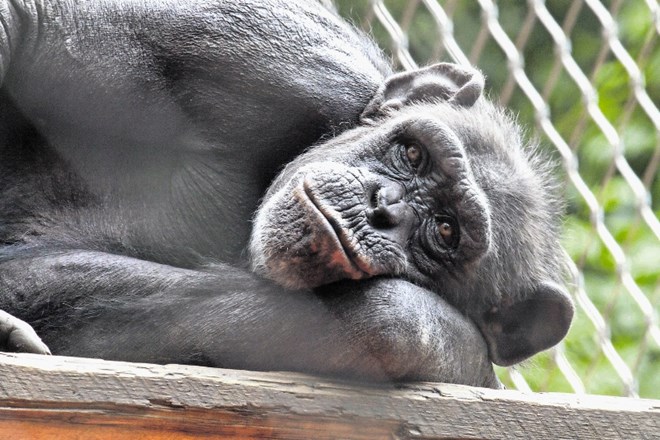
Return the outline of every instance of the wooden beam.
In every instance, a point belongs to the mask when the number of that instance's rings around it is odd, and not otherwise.
[[[110,440],[227,438],[232,439],[373,439],[412,438],[435,439],[511,439],[651,439],[660,437],[660,401],[639,399],[550,393],[526,394],[517,391],[493,390],[446,384],[428,383],[372,385],[354,383],[294,373],[241,371],[176,365],[159,365],[111,362],[101,360],[20,354],[0,354],[0,437],[4,439],[106,439]]]

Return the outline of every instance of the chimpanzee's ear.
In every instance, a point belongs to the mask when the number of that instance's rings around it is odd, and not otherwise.
[[[440,63],[414,71],[395,74],[385,80],[365,109],[360,117],[362,121],[373,119],[391,109],[397,109],[411,103],[423,101],[443,100],[467,107],[472,106],[482,94],[484,86],[484,77],[479,71],[450,63]]]
[[[538,352],[551,347],[559,342],[567,334],[574,312],[574,306],[568,294],[562,287],[550,282],[546,282],[538,285],[528,299],[486,312],[478,323],[489,347],[491,361],[502,366],[508,366],[522,361]]]

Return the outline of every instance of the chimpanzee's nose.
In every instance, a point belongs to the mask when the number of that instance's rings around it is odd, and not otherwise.
[[[408,239],[414,218],[414,213],[412,209],[403,199],[405,193],[403,186],[393,183],[376,186],[367,191],[367,198],[366,216],[369,223],[372,227],[387,236],[402,244]]]

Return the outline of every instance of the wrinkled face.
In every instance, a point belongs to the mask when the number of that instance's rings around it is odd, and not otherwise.
[[[381,275],[401,275],[428,285],[449,278],[463,278],[491,248],[491,210],[487,198],[473,172],[469,154],[459,134],[438,117],[404,112],[397,116],[385,119],[379,125],[357,128],[325,144],[315,147],[286,168],[273,185],[256,217],[251,249],[256,270],[283,285],[296,288],[316,286],[343,279],[360,279]]]

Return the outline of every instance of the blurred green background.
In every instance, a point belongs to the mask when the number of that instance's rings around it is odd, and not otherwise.
[[[533,391],[583,392],[660,398],[660,341],[651,337],[649,318],[657,320],[660,297],[660,237],[639,215],[639,204],[629,183],[615,166],[616,151],[587,111],[584,96],[561,63],[551,34],[531,8],[532,2],[505,0],[497,2],[497,20],[507,35],[516,45],[524,60],[524,71],[549,106],[550,119],[577,159],[579,174],[595,196],[602,211],[603,223],[625,255],[622,273],[612,252],[598,234],[587,204],[570,180],[557,150],[538,128],[534,108],[529,99],[512,78],[506,54],[487,30],[484,11],[478,1],[438,1],[454,24],[454,37],[463,51],[486,75],[489,94],[518,113],[520,121],[530,127],[530,137],[538,136],[543,146],[557,158],[557,172],[564,177],[567,206],[563,244],[579,270],[578,278],[570,280],[575,294],[581,287],[604,320],[605,327],[600,331],[585,311],[589,308],[579,307],[572,328],[558,354],[546,351],[513,371],[498,369],[502,379],[509,387],[515,387],[512,379],[520,372]],[[635,98],[632,79],[607,44],[607,32],[614,32],[645,78],[645,89],[656,111],[660,100],[660,14],[656,11],[655,22],[649,2],[643,0],[607,1],[601,3],[615,19],[616,25],[605,29],[592,9],[579,0],[547,0],[547,10],[570,40],[572,57],[598,93],[597,106],[622,139],[625,160],[646,189],[656,221],[660,212],[660,181],[658,170],[660,159],[660,135],[657,127]],[[360,1],[337,0],[336,4],[341,14],[372,34],[386,51],[394,53],[396,48],[391,37],[374,12],[381,3],[404,30],[411,56],[421,65],[452,59],[445,52],[439,28],[424,2],[416,0]],[[649,304],[645,315],[622,282],[622,275],[628,272]],[[571,369],[580,379],[577,388],[570,384]],[[559,368],[564,355],[570,367]]]

